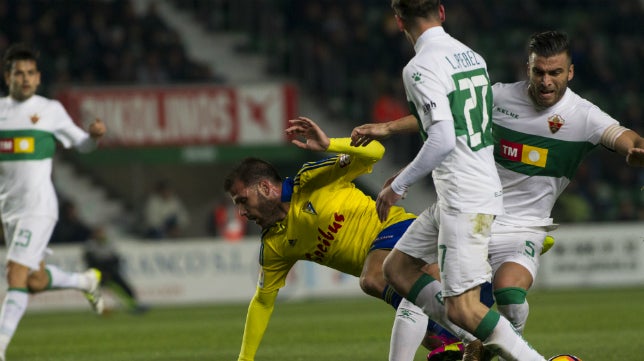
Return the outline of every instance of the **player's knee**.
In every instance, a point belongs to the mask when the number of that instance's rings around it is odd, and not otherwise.
[[[495,300],[498,305],[504,305],[521,304],[525,303],[526,299],[527,292],[525,289],[517,287],[508,287],[504,288],[501,288],[494,291]]]
[[[378,279],[369,274],[360,276],[359,284],[364,293],[378,297],[382,294],[385,284],[384,279]]]
[[[395,289],[399,285],[402,280],[401,275],[405,272],[401,272],[401,267],[404,265],[401,265],[399,258],[395,257],[388,257],[383,261],[383,273],[384,279],[387,284],[392,285]]]
[[[20,264],[10,261],[7,266],[6,271],[6,278],[8,286],[14,288],[26,288],[29,272],[29,268]]]
[[[27,280],[27,287],[31,293],[35,293],[40,292],[44,290],[48,287],[50,281],[47,272],[40,270],[30,274]]]

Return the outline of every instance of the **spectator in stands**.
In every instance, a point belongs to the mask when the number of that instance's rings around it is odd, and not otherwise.
[[[247,220],[239,214],[239,212],[234,205],[227,199],[222,196],[216,203],[209,215],[208,227],[212,235],[222,238],[227,241],[233,242],[241,240],[247,234]]]
[[[72,200],[64,200],[59,207],[59,219],[54,229],[50,242],[58,244],[63,243],[82,243],[86,241],[90,238],[92,231],[79,217],[76,205]]]
[[[91,238],[84,245],[83,257],[87,266],[100,270],[102,274],[101,286],[111,289],[114,293],[121,301],[128,311],[135,314],[140,314],[148,311],[148,306],[143,305],[139,302],[134,289],[126,279],[122,272],[122,264],[121,257],[114,243],[108,236],[104,227],[98,226],[93,230]]]
[[[182,201],[176,194],[168,182],[164,180],[160,180],[156,184],[153,192],[148,198],[145,205],[144,212],[145,236],[152,239],[173,238],[180,236],[182,231],[189,225],[189,215]]]

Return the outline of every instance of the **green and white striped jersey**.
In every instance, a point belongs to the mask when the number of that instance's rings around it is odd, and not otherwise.
[[[438,202],[451,209],[469,213],[499,214],[503,212],[501,184],[494,166],[493,147],[493,140],[491,132],[491,118],[492,94],[485,59],[465,45],[445,32],[442,27],[434,27],[425,31],[417,40],[415,46],[416,54],[403,70],[403,81],[411,110],[418,121],[422,137],[426,138],[429,128],[437,122],[452,122],[455,130],[456,142],[454,150],[439,164],[431,170],[438,197]]]
[[[73,146],[85,148],[88,143],[94,143],[86,132],[75,125],[61,104],[57,101],[35,95],[24,101],[17,101],[9,97],[0,98],[0,211],[4,220],[27,215],[41,215],[58,218],[58,206],[54,189],[51,179],[52,160],[56,147],[56,139],[66,148]]]
[[[495,159],[504,190],[504,204],[506,214],[497,218],[497,222],[533,226],[547,226],[552,224],[551,211],[557,199],[569,183],[586,155],[599,144],[602,135],[606,128],[619,123],[591,103],[578,95],[568,88],[561,100],[551,107],[544,109],[537,109],[528,94],[528,81],[509,84],[496,83],[492,88],[494,97],[493,116],[493,133],[495,140]]]

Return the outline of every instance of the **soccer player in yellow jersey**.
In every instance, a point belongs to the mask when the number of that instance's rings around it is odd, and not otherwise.
[[[247,158],[230,173],[225,180],[224,188],[242,215],[262,227],[260,260],[261,270],[255,295],[249,305],[241,349],[238,361],[253,360],[269,321],[279,289],[284,286],[288,272],[298,260],[315,262],[360,278],[360,285],[365,293],[384,300],[397,308],[402,298],[386,285],[382,273],[382,261],[416,216],[399,207],[393,207],[387,220],[379,222],[374,200],[356,187],[353,180],[362,174],[371,172],[373,166],[384,155],[384,146],[374,141],[366,147],[351,147],[349,138],[329,138],[311,119],[301,117],[292,121],[286,134],[296,137],[291,141],[300,148],[316,151],[340,153],[327,159],[304,164],[295,177],[283,179],[271,164],[256,158]],[[412,330],[400,332],[400,337],[419,344],[425,334],[427,319],[421,310],[410,304],[408,310],[416,319]]]

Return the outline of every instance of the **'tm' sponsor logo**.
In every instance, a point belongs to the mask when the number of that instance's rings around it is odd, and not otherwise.
[[[543,168],[546,168],[548,149],[536,147],[524,144],[512,142],[502,139],[500,142],[500,156],[511,161],[519,162]]]

